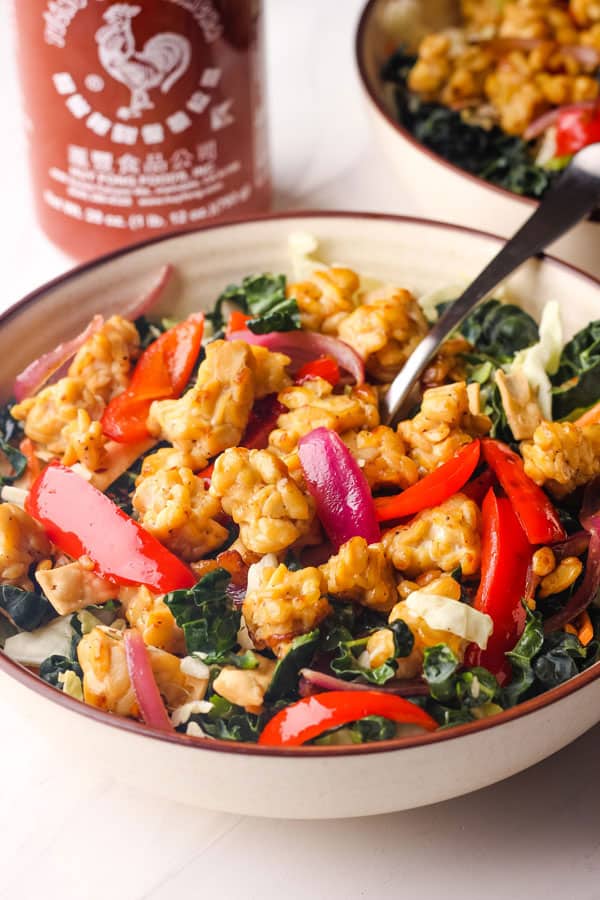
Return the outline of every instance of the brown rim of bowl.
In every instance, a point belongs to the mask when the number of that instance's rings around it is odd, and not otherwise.
[[[571,695],[600,677],[600,661],[568,681],[536,697],[488,718],[419,735],[366,744],[323,747],[305,746],[294,748],[280,748],[208,738],[198,738],[178,733],[165,733],[151,729],[142,723],[103,711],[68,696],[45,682],[24,666],[12,660],[0,649],[0,671],[47,699],[75,713],[96,722],[139,735],[194,749],[277,757],[299,756],[311,758],[380,753],[423,746],[469,735],[493,728],[535,712]],[[235,218],[216,224],[166,234],[128,246],[73,268],[25,296],[0,315],[0,327],[23,309],[57,287],[107,262],[148,246],[191,234],[200,234],[205,231],[275,220],[281,221],[312,218],[362,219],[412,224],[422,227],[458,231],[476,238],[502,243],[505,239],[485,231],[464,226],[416,217],[366,212],[303,210]],[[561,268],[591,283],[600,289],[600,280],[570,264],[542,253],[540,257],[551,266]]]
[[[433,161],[445,167],[454,173],[471,181],[479,187],[493,191],[507,198],[532,207],[537,206],[539,201],[529,197],[518,194],[484,179],[465,170],[436,153],[420,142],[390,114],[388,110],[370,84],[367,75],[364,55],[364,34],[369,20],[376,6],[381,0],[368,0],[361,14],[355,38],[355,55],[360,79],[363,89],[379,113],[396,132],[416,150],[427,156]]]

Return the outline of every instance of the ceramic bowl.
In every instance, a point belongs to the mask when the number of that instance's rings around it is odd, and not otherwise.
[[[14,704],[56,745],[56,765],[82,764],[106,770],[129,784],[203,807],[260,816],[312,818],[360,816],[410,808],[454,797],[503,779],[559,750],[600,720],[600,665],[596,665],[565,684],[496,717],[427,735],[347,747],[309,747],[285,751],[153,732],[140,723],[100,712],[59,692],[0,652],[0,703]],[[6,312],[0,322],[1,393],[6,400],[14,376],[25,364],[61,340],[78,332],[95,312],[114,313],[141,291],[160,265],[171,262],[179,273],[163,309],[175,315],[210,307],[223,286],[253,271],[289,272],[288,235],[305,230],[317,236],[323,260],[351,265],[364,274],[374,274],[421,293],[473,277],[500,248],[499,238],[461,228],[421,220],[357,214],[309,213],[275,216],[163,238],[90,263],[42,287]],[[509,295],[537,316],[549,298],[561,302],[565,330],[570,334],[599,313],[600,284],[558,261],[546,258],[529,262],[510,280]]]
[[[418,142],[397,120],[392,87],[383,82],[380,75],[382,66],[394,50],[403,45],[408,51],[416,51],[423,34],[457,23],[457,3],[452,0],[422,0],[412,3],[407,0],[369,0],[360,18],[356,38],[356,56],[362,88],[373,133],[391,164],[392,169],[404,191],[411,199],[411,208],[423,215],[487,230],[508,237],[531,215],[538,201],[515,194],[464,171]],[[585,221],[553,245],[550,252],[600,277],[600,256],[597,251],[600,238],[600,223]],[[397,12],[402,5],[404,12],[400,18]]]

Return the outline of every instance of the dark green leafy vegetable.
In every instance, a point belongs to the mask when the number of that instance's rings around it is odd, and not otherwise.
[[[236,706],[218,695],[212,694],[209,699],[213,706],[209,713],[191,717],[190,721],[196,721],[205,733],[213,737],[225,740],[251,742],[256,742],[263,726],[260,716],[246,712],[242,707]]]
[[[553,385],[553,414],[555,418],[565,418],[575,412],[579,413],[598,401],[600,390],[600,320],[594,320],[581,330],[564,346],[556,374],[551,378]]]
[[[459,671],[460,661],[449,647],[443,643],[425,649],[423,667],[423,676],[429,686],[431,698],[439,703],[456,711],[465,713],[475,707],[479,707],[494,700],[498,693],[499,688],[496,678],[484,667],[475,667]],[[456,724],[455,717],[447,716],[445,718]]]
[[[327,732],[309,743],[321,746],[326,746],[342,744],[355,744],[387,740],[395,737],[397,729],[396,723],[383,717],[372,715],[363,718],[348,726]]]
[[[231,666],[244,670],[251,670],[257,668],[259,664],[257,656],[250,650],[239,654],[231,651],[221,653],[210,653],[203,656],[202,660],[206,665]]]
[[[232,575],[224,569],[218,568],[205,575],[192,589],[175,591],[165,595],[165,602],[173,614],[178,625],[183,628],[188,653],[199,652],[214,654],[222,654],[232,649],[237,641],[237,633],[240,626],[240,612],[234,608],[226,592]]]
[[[539,331],[535,320],[523,309],[513,304],[501,302],[495,299],[490,299],[477,307],[465,320],[460,327],[460,332],[475,348],[477,353],[491,358],[496,364],[510,362],[519,350],[527,348],[539,340]]]
[[[397,669],[397,664],[394,658],[390,658],[379,666],[373,669],[364,666],[359,663],[357,656],[365,649],[368,637],[341,643],[338,656],[331,663],[331,669],[340,677],[346,680],[353,680],[360,677],[372,684],[382,685],[394,677]]]
[[[69,671],[73,671],[79,678],[83,678],[83,673],[77,660],[56,654],[49,657],[40,664],[39,674],[42,679],[62,691],[62,686],[59,680],[59,675],[63,675]]]
[[[397,669],[397,658],[409,656],[414,644],[414,637],[407,624],[400,619],[388,626],[394,638],[394,656],[374,669],[361,665],[358,658],[366,646],[369,636],[340,642],[338,646],[338,654],[331,662],[331,670],[343,679],[354,679],[358,676],[373,684],[382,685],[394,677]]]
[[[318,629],[295,638],[285,656],[278,661],[270,684],[265,696],[265,702],[270,703],[285,697],[296,697],[300,669],[309,665],[319,643],[320,633]]]
[[[541,615],[527,609],[527,615],[526,624],[522,635],[512,651],[506,654],[511,664],[512,676],[510,683],[502,690],[502,706],[513,706],[527,693],[533,684],[535,679],[532,667],[532,662],[535,656],[541,651],[544,640],[542,620]]]
[[[246,323],[249,329],[258,335],[271,332],[296,330],[300,328],[299,310],[295,298],[286,298],[286,279],[284,275],[263,274],[250,276],[243,279],[241,285],[229,285],[219,297],[212,312],[209,316],[215,329],[222,329],[225,323],[223,313],[223,304],[228,303],[235,304],[245,313],[254,317]]]
[[[513,651],[506,653],[512,668],[512,680],[502,691],[502,705],[508,707],[541,693],[566,681],[597,661],[600,656],[600,643],[596,637],[586,646],[582,645],[577,636],[564,631],[557,631],[544,636],[542,614],[527,610],[527,619],[524,632]]]
[[[5,643],[8,638],[13,636],[18,633],[18,629],[8,618],[1,610],[0,612],[0,648],[4,648]]]
[[[448,161],[469,172],[515,193],[540,198],[558,173],[548,171],[535,163],[532,158],[531,145],[519,138],[505,134],[499,127],[483,128],[478,125],[468,123],[461,114],[440,104],[423,102],[408,89],[408,75],[417,58],[400,50],[388,60],[382,71],[383,79],[395,85],[395,96],[398,118],[400,122],[416,139]]]
[[[158,322],[151,320],[145,316],[141,316],[133,322],[140,336],[140,346],[143,351],[175,323],[166,319],[159,320]]]
[[[494,379],[495,371],[503,365],[511,362],[518,351],[536,343],[539,337],[538,326],[530,315],[513,304],[504,304],[495,299],[490,299],[477,307],[460,326],[460,334],[473,345],[474,349],[461,355],[465,365],[467,383],[477,382],[480,386],[482,412],[490,417],[492,424],[491,437],[510,442],[514,439],[508,424],[498,388]],[[450,301],[436,307],[439,314],[450,306]]]
[[[0,608],[5,611],[18,628],[25,631],[32,631],[40,627],[55,616],[54,609],[43,594],[25,590],[12,585],[0,585]]]
[[[4,484],[11,484],[24,474],[27,466],[27,459],[11,442],[15,440],[20,435],[21,431],[20,423],[13,419],[10,413],[10,408],[11,404],[0,405],[0,450],[8,462],[12,470],[12,474],[4,474],[0,475],[0,486]]]
[[[242,708],[233,704],[216,694],[212,694],[208,699],[213,706],[209,713],[198,715],[194,714],[190,717],[190,721],[195,721],[205,733],[212,737],[233,741],[257,742],[260,733],[270,718],[287,704],[283,702],[276,703],[259,715],[248,713]],[[185,732],[188,723],[177,730]]]

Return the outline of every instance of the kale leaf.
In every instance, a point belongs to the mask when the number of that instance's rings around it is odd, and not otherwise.
[[[542,618],[540,614],[527,609],[527,617],[524,630],[514,649],[506,654],[511,665],[512,675],[511,681],[502,690],[502,706],[510,706],[514,705],[527,694],[535,680],[532,664],[534,657],[541,651],[544,640]]]
[[[360,663],[358,658],[366,646],[369,636],[342,642],[339,644],[338,655],[332,660],[330,665],[333,672],[344,679],[351,680],[359,676],[370,683],[382,685],[394,677],[397,670],[397,658],[409,656],[414,644],[414,637],[409,627],[401,620],[397,620],[386,627],[391,631],[394,641],[394,656],[384,662],[379,666],[373,669]]]
[[[249,650],[239,654],[231,651],[216,653],[202,654],[200,658],[206,665],[231,666],[244,670],[251,670],[257,668],[259,664],[258,659],[253,651]]]
[[[151,320],[143,314],[135,320],[134,324],[140,336],[140,346],[143,351],[175,323],[163,318],[158,322]]]
[[[60,655],[54,654],[49,657],[42,662],[39,669],[39,676],[45,681],[62,691],[62,684],[58,677],[72,670],[79,678],[83,678],[83,672],[77,660]]]
[[[477,307],[465,320],[459,328],[461,335],[473,345],[474,349],[461,354],[466,370],[466,380],[470,383],[475,382],[480,385],[482,412],[490,417],[492,423],[491,436],[510,443],[513,438],[494,377],[497,369],[512,361],[517,352],[536,343],[539,337],[538,327],[534,319],[522,309],[512,304],[505,304],[495,299],[490,299]],[[441,314],[451,303],[440,304],[437,309]]]
[[[0,585],[0,608],[6,613],[19,629],[26,631],[32,631],[47,623],[55,614],[54,609],[43,594],[25,590],[13,585]]]
[[[259,715],[248,713],[241,707],[231,703],[219,695],[213,693],[208,699],[212,706],[211,710],[205,714],[195,714],[191,716],[189,721],[195,721],[205,733],[212,737],[230,741],[245,742],[256,742],[262,730],[270,718],[286,704],[280,703],[274,705]],[[188,723],[178,729],[185,732]]]
[[[355,744],[382,741],[396,737],[397,726],[394,721],[380,716],[372,715],[358,720],[350,725],[334,730],[329,731],[309,743],[320,746],[326,746],[346,744]]]
[[[423,676],[429,687],[431,698],[444,708],[463,714],[461,721],[470,721],[470,710],[494,701],[498,694],[499,686],[495,676],[483,667],[474,667],[458,671],[461,662],[446,644],[438,644],[425,649],[423,665]],[[443,724],[458,724],[456,716],[452,716],[443,712],[444,720]]]
[[[188,653],[201,652],[212,654],[226,653],[235,646],[240,625],[240,612],[234,608],[227,594],[227,588],[231,579],[230,573],[221,568],[217,568],[206,575],[189,590],[180,590],[168,593],[165,597],[165,602],[173,614],[178,625],[183,629]]]
[[[542,614],[527,610],[527,618],[524,632],[513,650],[506,654],[511,664],[512,672],[512,680],[502,690],[502,705],[508,707],[541,693],[568,680],[598,660],[600,653],[600,645],[596,637],[587,646],[583,646],[576,635],[563,631],[556,631],[544,636]]]
[[[215,330],[222,329],[225,324],[223,309],[225,303],[235,304],[245,313],[253,317],[246,324],[249,329],[258,335],[276,331],[288,331],[300,329],[300,319],[297,301],[293,298],[286,297],[286,279],[284,275],[263,274],[244,277],[240,285],[229,285],[217,300],[213,312],[208,315]]]
[[[4,484],[11,484],[24,474],[27,466],[27,457],[22,453],[11,443],[17,436],[20,432],[20,423],[13,419],[10,413],[10,409],[11,403],[0,406],[0,450],[7,460],[12,470],[12,474],[4,474],[0,475],[0,486]]]
[[[278,661],[271,682],[265,695],[265,702],[270,703],[283,698],[296,696],[300,670],[310,664],[319,643],[320,633],[318,629],[295,638],[285,656]]]
[[[525,310],[513,304],[500,302],[496,299],[490,299],[476,307],[460,326],[460,333],[474,346],[477,353],[488,357],[498,364],[511,361],[519,350],[527,348],[539,340],[539,330],[536,322]]]
[[[555,418],[563,418],[584,410],[600,399],[600,319],[591,322],[577,333],[563,348],[557,372],[552,378],[553,388],[553,414]]]
[[[399,122],[421,143],[450,162],[471,173],[513,192],[537,198],[542,196],[557,174],[537,165],[532,158],[531,145],[520,138],[508,135],[497,126],[486,128],[466,122],[461,113],[436,103],[423,102],[408,89],[408,76],[417,58],[400,50],[388,60],[382,70],[382,79],[395,84],[395,99]]]

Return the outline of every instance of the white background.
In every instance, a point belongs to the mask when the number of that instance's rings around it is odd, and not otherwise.
[[[0,708],[0,900],[142,900],[169,900],[176,897],[315,898],[445,897],[451,900],[570,898],[596,900],[600,897],[599,728],[594,729],[562,753],[509,781],[464,798],[421,810],[370,819],[322,822],[275,822],[200,811],[135,792],[96,774],[93,758],[83,773],[66,770],[35,727],[12,708]],[[277,208],[323,207],[412,213],[419,210],[418,185],[398,187],[385,161],[371,142],[354,67],[352,38],[362,0],[267,0],[270,107]],[[7,0],[0,0],[0,101],[2,109],[0,148],[0,184],[1,308],[71,265],[37,231],[28,197],[26,165],[6,15]],[[385,758],[381,757],[381,779],[386,779]],[[168,770],[155,777],[169,780]]]

